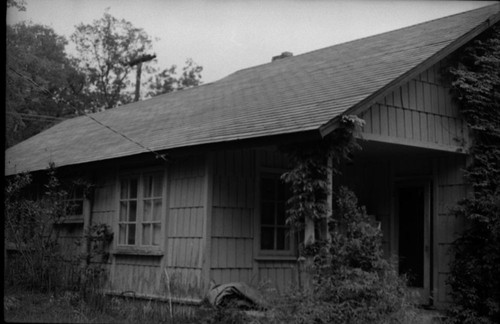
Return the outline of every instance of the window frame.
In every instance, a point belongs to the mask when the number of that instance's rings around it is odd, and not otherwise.
[[[142,170],[122,172],[118,174],[116,188],[117,193],[115,233],[116,233],[115,246],[115,253],[134,254],[162,255],[164,248],[164,234],[166,225],[167,205],[167,176],[165,168],[148,168]],[[156,189],[161,188],[161,193],[153,197],[145,197],[146,177],[157,174],[161,176],[161,183]],[[145,220],[144,210],[145,200],[149,201],[160,200],[161,203],[159,215],[159,219],[155,220]],[[127,206],[127,214],[125,222],[121,220],[121,206],[123,201],[136,201],[136,208],[135,221],[130,221]],[[155,224],[159,226],[157,245],[147,244],[143,244],[143,227],[145,224],[151,226],[150,239],[149,243],[153,243],[153,233]],[[126,235],[124,243],[120,243],[121,239],[120,224],[135,225],[135,235],[134,244],[129,244],[129,228],[126,229]],[[131,199],[130,195],[130,179],[137,179],[136,197]],[[128,180],[127,198],[122,198],[122,181]],[[155,190],[153,182],[152,187]]]
[[[63,185],[63,189],[66,190],[67,194],[62,200],[64,204],[64,215],[61,220],[61,224],[77,224],[84,223],[84,215],[86,211],[86,203],[88,199],[85,194],[85,190],[81,185],[74,183],[75,178],[67,178],[62,181]],[[75,202],[79,202],[81,213],[68,214],[68,208],[70,204]]]
[[[266,224],[267,225],[262,224],[262,206],[264,201],[262,198],[262,181],[266,178],[281,181],[280,177],[286,170],[271,168],[260,168],[257,179],[257,192],[256,199],[257,203],[256,224],[256,233],[259,233],[256,236],[257,242],[256,242],[258,253],[257,259],[266,259],[270,257],[272,258],[276,257],[276,259],[293,257],[294,259],[297,255],[296,246],[296,233],[290,226],[286,226],[288,229],[289,248],[284,250],[272,249],[263,249],[261,240],[262,238],[262,229],[263,225],[266,227],[271,227],[270,225]],[[272,227],[274,231],[274,241],[273,245],[276,246],[277,235],[277,228],[281,226],[277,224],[277,217],[275,217],[274,225]],[[285,218],[286,216],[286,202],[288,198],[285,194],[284,201],[284,206]]]

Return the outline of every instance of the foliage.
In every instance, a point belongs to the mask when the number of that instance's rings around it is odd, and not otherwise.
[[[338,173],[337,168],[341,161],[349,158],[350,154],[359,147],[354,138],[353,133],[358,125],[362,125],[363,121],[354,116],[344,116],[341,120],[341,126],[335,130],[331,137],[323,141],[297,143],[283,148],[293,168],[281,176],[284,182],[290,185],[291,197],[287,202],[287,223],[293,225],[297,228],[302,228],[306,219],[317,221],[332,215],[327,215],[328,209],[326,200],[329,190],[328,176],[329,172]],[[327,164],[329,159],[333,161],[332,165]]]
[[[13,26],[7,25],[6,36],[7,63],[6,80],[7,84],[6,91],[6,131],[6,146],[8,147],[37,133],[49,126],[59,119],[74,116],[86,104],[81,95],[85,81],[84,76],[75,69],[72,61],[66,56],[65,49],[67,42],[65,38],[56,34],[52,28],[36,24],[19,23]],[[67,102],[73,102],[70,108]]]
[[[298,293],[291,298],[292,309],[282,313],[281,317],[285,320],[295,323],[408,323],[414,314],[414,310],[410,302],[410,294],[403,279],[399,278],[396,270],[383,256],[381,245],[381,230],[371,225],[364,208],[358,206],[357,199],[353,193],[342,186],[335,193],[334,210],[338,218],[330,232],[331,241],[317,242],[309,247],[306,253],[314,255],[313,284],[313,291]]]
[[[6,242],[12,242],[20,256],[15,262],[8,266],[16,270],[12,272],[12,280],[33,287],[45,290],[57,288],[61,281],[60,264],[65,261],[59,250],[58,241],[58,232],[53,225],[59,223],[64,215],[65,206],[62,200],[67,193],[60,188],[60,183],[56,177],[54,169],[48,169],[48,182],[42,199],[32,200],[22,197],[23,189],[31,183],[31,177],[26,174],[17,175],[14,179],[8,182],[5,188],[5,226]]]
[[[129,22],[123,19],[118,19],[106,12],[100,20],[94,20],[92,24],[80,24],[76,26],[76,30],[71,36],[71,40],[75,43],[78,56],[77,60],[81,69],[85,74],[91,86],[89,90],[95,97],[92,110],[109,109],[132,101],[132,95],[130,90],[131,82],[128,77],[132,68],[128,63],[152,51],[152,41],[145,31],[134,26]]]
[[[215,307],[208,303],[208,301],[205,301],[196,312],[197,323],[204,324],[229,324],[250,323],[250,318],[244,312],[236,308],[230,307]]]
[[[38,24],[22,23],[7,25],[6,42],[7,53],[6,94],[6,137],[5,146],[9,147],[38,133],[61,120],[86,113],[112,108],[132,101],[133,97],[135,78],[132,78],[132,67],[129,63],[152,51],[152,40],[144,30],[135,27],[128,21],[114,17],[106,12],[103,17],[90,24],[78,24],[71,38],[76,48],[76,57],[67,56],[65,49],[69,42],[63,37],[56,34],[52,28]],[[149,97],[168,92],[189,88],[201,84],[201,73],[203,68],[188,58],[182,70],[178,75],[175,65],[158,73],[154,60],[143,67],[143,77],[140,86],[147,86],[145,92]],[[26,10],[24,1],[9,0],[6,7]]]
[[[7,0],[6,5],[7,3],[7,8],[9,8],[13,7],[20,11],[26,11],[26,5],[25,0]]]
[[[201,74],[203,67],[198,65],[190,58],[186,60],[181,76],[177,76],[177,71],[176,73],[177,66],[173,65],[169,68],[165,69],[154,76],[150,82],[148,96],[155,96],[161,94],[194,87],[201,84]]]
[[[454,59],[455,64],[450,70],[453,90],[458,100],[463,115],[469,127],[472,131],[473,141],[471,149],[472,162],[465,171],[465,176],[473,190],[472,194],[460,202],[459,207],[453,213],[467,220],[467,227],[464,233],[455,243],[453,248],[455,257],[451,264],[451,274],[449,282],[453,290],[452,295],[454,303],[449,312],[451,323],[500,323],[500,152],[500,26],[497,25],[484,35],[460,51]]]

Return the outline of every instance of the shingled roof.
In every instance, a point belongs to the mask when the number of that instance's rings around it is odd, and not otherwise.
[[[238,71],[216,82],[126,105],[91,115],[100,122],[155,151],[205,144],[309,131],[317,131],[324,135],[339,115],[354,111],[416,71],[420,71],[424,65],[442,58],[480,33],[499,20],[500,4],[489,6],[377,35],[337,45]],[[134,155],[144,153],[145,149],[84,116],[64,121],[6,150],[6,175],[44,169],[53,161],[58,167]]]

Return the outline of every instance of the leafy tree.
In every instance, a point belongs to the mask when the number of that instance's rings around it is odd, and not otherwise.
[[[12,7],[16,8],[20,11],[26,11],[26,5],[24,0],[7,0],[7,8],[11,8]]]
[[[161,94],[189,88],[197,86],[201,84],[201,74],[203,67],[198,65],[190,58],[186,60],[181,76],[177,76],[177,66],[173,65],[169,68],[165,69],[154,76],[149,85],[149,89],[148,96],[155,96]]]
[[[471,131],[474,140],[471,149],[472,163],[465,171],[465,175],[473,190],[472,194],[461,202],[455,212],[456,216],[466,219],[467,227],[463,234],[454,244],[455,257],[451,265],[451,274],[449,283],[452,287],[454,303],[450,310],[450,322],[459,323],[500,323],[500,143],[500,27],[498,23],[491,31],[462,50],[454,59],[454,65],[450,70],[452,81],[451,85],[460,105],[462,113]]]
[[[6,92],[6,146],[8,147],[37,133],[59,120],[75,115],[86,103],[82,96],[85,80],[84,76],[74,68],[74,62],[68,58],[65,52],[66,39],[56,34],[52,28],[37,24],[20,23],[12,26],[7,25],[6,38],[7,51]],[[72,101],[72,106],[66,103]]]
[[[133,97],[132,83],[129,77],[132,68],[128,63],[152,51],[152,40],[143,29],[134,27],[131,23],[123,19],[118,19],[106,12],[100,20],[94,20],[92,24],[78,24],[75,31],[70,38],[76,45],[78,63],[81,70],[86,74],[90,87],[90,92],[94,95],[95,99],[91,110],[107,109],[131,102]]]

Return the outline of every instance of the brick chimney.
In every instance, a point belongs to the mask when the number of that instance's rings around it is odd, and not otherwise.
[[[289,52],[282,52],[281,54],[277,56],[273,56],[272,58],[272,62],[273,61],[289,57],[293,56],[293,53]]]

